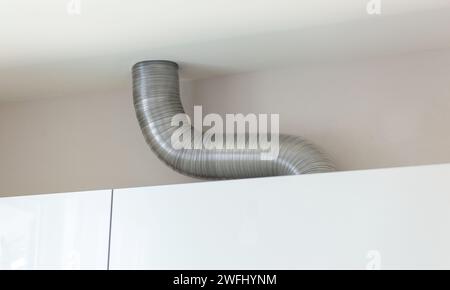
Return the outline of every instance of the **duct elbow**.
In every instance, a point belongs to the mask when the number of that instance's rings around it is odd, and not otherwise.
[[[185,114],[180,100],[179,89],[178,64],[170,61],[145,61],[135,64],[132,69],[133,83],[133,99],[137,118],[146,142],[160,159],[175,170],[183,174],[196,177],[212,179],[259,177],[267,176],[289,175],[315,173],[335,171],[335,167],[326,155],[314,145],[302,138],[288,135],[279,135],[279,151],[276,157],[268,160],[260,158],[266,152],[261,149],[198,149],[174,148],[170,138],[177,128],[172,126],[173,117],[180,114]],[[191,136],[195,135],[193,127],[184,129],[191,132]]]

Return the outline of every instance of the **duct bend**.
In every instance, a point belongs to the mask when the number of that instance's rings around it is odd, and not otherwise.
[[[180,128],[172,126],[171,122],[173,116],[184,112],[179,94],[178,64],[168,61],[144,61],[136,64],[132,67],[133,85],[133,97],[137,118],[146,141],[151,148],[160,159],[175,170],[183,174],[196,177],[214,179],[226,179],[316,173],[334,171],[334,166],[324,154],[313,145],[302,138],[288,135],[279,135],[279,153],[277,157],[271,160],[261,160],[262,149],[194,149],[188,148],[174,149],[171,143],[172,132]],[[183,126],[182,129],[191,130],[191,136],[195,136],[193,126]]]

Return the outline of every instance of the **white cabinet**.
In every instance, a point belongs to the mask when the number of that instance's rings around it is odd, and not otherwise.
[[[317,269],[342,268],[364,269],[369,268],[450,268],[450,165],[431,166],[281,177],[212,182],[116,190],[114,194],[110,265],[111,269],[139,268],[144,269],[290,269],[313,268]]]
[[[0,269],[107,269],[111,200],[111,190],[99,191],[16,197],[0,198]]]
[[[391,269],[450,269],[450,165],[431,166],[251,179],[125,189],[87,192],[0,198],[0,269],[108,269],[163,269],[358,269],[372,268]]]

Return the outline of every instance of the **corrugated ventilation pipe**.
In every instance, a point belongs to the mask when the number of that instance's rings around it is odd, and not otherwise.
[[[135,64],[132,69],[134,105],[140,126],[147,143],[160,159],[175,170],[183,174],[196,177],[212,179],[227,179],[302,174],[328,172],[336,170],[333,164],[319,149],[301,137],[279,134],[279,152],[278,157],[272,160],[261,160],[261,154],[265,152],[261,149],[174,149],[171,143],[171,135],[178,127],[172,126],[171,121],[175,115],[184,113],[179,93],[178,65],[174,62],[156,60],[158,61],[145,61]],[[195,135],[193,126],[185,126],[185,130],[191,130],[191,136]],[[228,137],[224,135],[224,140]]]

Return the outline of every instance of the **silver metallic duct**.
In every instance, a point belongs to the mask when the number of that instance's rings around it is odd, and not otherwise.
[[[335,167],[325,155],[313,145],[301,137],[279,134],[279,156],[273,160],[261,160],[261,155],[264,151],[260,149],[181,149],[175,150],[171,144],[171,135],[178,127],[171,126],[172,117],[184,112],[179,94],[178,66],[175,62],[159,61],[145,61],[135,64],[132,69],[134,106],[140,126],[147,143],[160,159],[175,170],[183,174],[196,177],[212,179],[227,179],[316,173],[334,171]],[[191,125],[182,128],[191,131],[191,136],[194,136],[194,129]],[[223,136],[225,141],[227,136]]]

